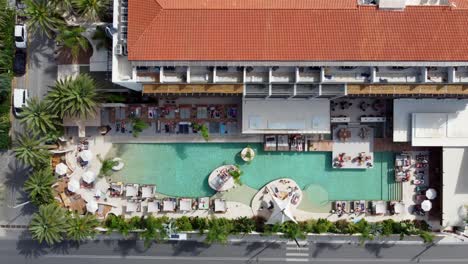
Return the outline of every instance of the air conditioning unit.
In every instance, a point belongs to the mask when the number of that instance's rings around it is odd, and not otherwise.
[[[121,13],[119,14],[123,15],[127,15],[128,13],[128,7],[121,7]]]
[[[115,47],[115,52],[114,50],[115,55],[123,55],[123,46],[121,44],[117,44]]]

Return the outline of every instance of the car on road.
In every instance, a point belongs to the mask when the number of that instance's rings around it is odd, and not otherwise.
[[[21,75],[25,74],[26,70],[26,53],[21,50],[16,50],[14,58],[13,71],[16,75]]]
[[[27,106],[28,98],[29,100],[28,90],[24,89],[14,89],[13,96],[13,111],[15,116],[18,117],[19,117],[23,107]]]
[[[16,48],[21,49],[25,49],[27,46],[27,36],[26,25],[15,25],[14,33],[15,41]]]

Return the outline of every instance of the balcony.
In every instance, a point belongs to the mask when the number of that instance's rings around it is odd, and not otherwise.
[[[136,81],[138,82],[151,83],[159,83],[160,81],[160,69],[159,67],[155,67],[137,66],[136,69]]]
[[[292,97],[294,94],[294,86],[291,84],[272,84],[271,89],[271,98],[285,98]]]
[[[248,83],[268,83],[269,81],[269,68],[265,67],[246,67],[246,78],[245,82]]]
[[[318,84],[298,84],[296,87],[296,95],[293,97],[298,98],[307,98],[318,97],[320,94],[320,88]]]
[[[160,80],[164,83],[186,83],[187,81],[187,67],[163,67],[163,73],[162,80]]]
[[[324,67],[324,78],[323,82],[338,83],[363,83],[370,82],[371,74],[370,67],[348,67],[342,66],[344,67]]]
[[[299,67],[298,70],[298,78],[297,82],[300,83],[316,83],[320,82],[320,77],[321,71],[320,67]]]
[[[448,81],[448,68],[444,67],[428,67],[427,70],[427,78],[426,82],[431,83],[447,83]]]
[[[456,82],[467,83],[468,81],[468,67],[455,67],[455,73],[454,80],[452,81]]]
[[[269,94],[269,85],[265,84],[247,84],[245,87],[245,97],[252,98],[266,98]]]
[[[273,83],[294,83],[295,81],[295,75],[296,75],[295,71],[295,67],[278,67],[276,66],[271,68],[271,77],[270,82]]]
[[[242,83],[243,81],[243,67],[217,67],[216,70],[215,82],[218,83]]]
[[[214,67],[190,67],[190,83],[212,83],[213,81],[213,71]]]
[[[376,67],[375,69],[376,73],[375,77],[374,82],[379,83],[415,83],[422,82],[421,77],[422,77],[421,73],[422,69],[415,67]]]

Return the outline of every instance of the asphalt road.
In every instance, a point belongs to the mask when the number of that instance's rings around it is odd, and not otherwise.
[[[370,243],[365,245],[331,242],[315,242],[311,241],[298,248],[294,242],[284,242],[272,240],[271,242],[239,241],[222,245],[218,244],[208,245],[202,242],[192,241],[153,244],[150,248],[146,248],[141,240],[96,240],[79,244],[64,242],[51,248],[39,245],[24,235],[20,239],[4,237],[0,241],[0,263],[7,263],[11,264],[22,263],[48,264],[63,263],[71,264],[86,263],[112,264],[129,263],[143,264],[150,263],[176,263],[180,264],[197,263],[274,263],[297,262],[322,263],[438,263],[467,263],[468,255],[468,244],[448,244],[426,245],[409,242],[405,244],[385,243]]]

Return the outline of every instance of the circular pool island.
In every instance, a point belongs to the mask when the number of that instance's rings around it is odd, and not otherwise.
[[[234,165],[224,165],[220,167],[219,167],[212,172],[208,178],[208,183],[211,188],[219,192],[223,192],[228,190],[234,188],[235,184],[234,178],[233,178],[229,172],[234,171],[239,169]]]
[[[241,156],[242,160],[246,162],[250,162],[254,159],[255,155],[255,153],[253,149],[249,147],[245,147],[241,152]]]

